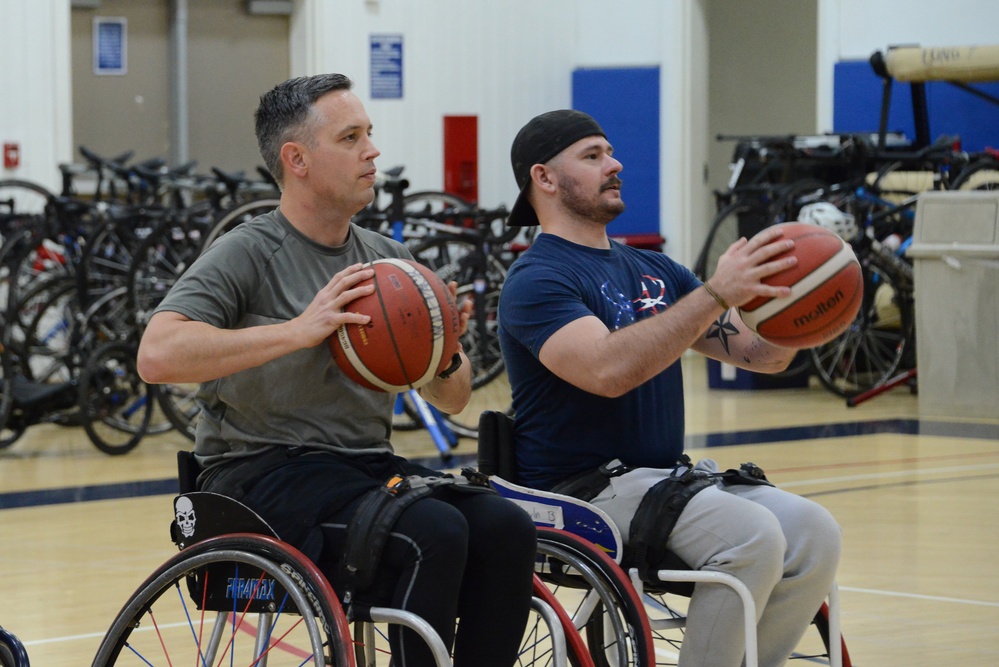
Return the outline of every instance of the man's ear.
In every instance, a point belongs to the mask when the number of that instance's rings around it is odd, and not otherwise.
[[[535,164],[531,169],[531,175],[534,186],[541,189],[549,194],[554,193],[556,188],[555,175],[548,166],[540,164]]]
[[[290,173],[302,178],[307,174],[308,168],[305,149],[303,145],[297,142],[289,141],[282,145],[280,155],[286,175]]]

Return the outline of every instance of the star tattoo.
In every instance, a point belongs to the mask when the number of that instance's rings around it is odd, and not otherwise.
[[[739,331],[730,321],[731,311],[725,311],[709,328],[705,338],[718,338],[725,350],[726,354],[730,354],[728,342],[728,337],[740,334]]]

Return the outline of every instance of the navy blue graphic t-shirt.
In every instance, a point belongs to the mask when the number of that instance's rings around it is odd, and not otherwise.
[[[608,251],[581,246],[549,234],[539,234],[532,247],[514,263],[503,286],[499,306],[500,340],[512,389],[516,421],[517,460],[523,484],[546,490],[570,475],[593,469],[615,457],[632,466],[671,467],[683,451],[684,417],[681,364],[677,363],[620,398],[605,398],[579,389],[555,376],[538,361],[539,350],[552,334],[578,318],[595,315],[613,331],[660,313],[701,284],[694,274],[662,253],[637,249],[614,242]]]

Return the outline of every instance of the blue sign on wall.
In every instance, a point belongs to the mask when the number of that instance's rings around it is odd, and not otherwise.
[[[371,95],[372,99],[401,99],[403,95],[403,36],[399,34],[370,35],[370,51]]]
[[[127,71],[127,19],[119,17],[115,18],[95,17],[93,21],[93,61],[94,73],[100,75],[124,75]]]

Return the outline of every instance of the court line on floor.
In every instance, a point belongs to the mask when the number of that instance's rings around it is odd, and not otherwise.
[[[21,641],[25,647],[38,646],[52,644],[101,638],[106,637],[107,631],[106,631],[51,637],[43,639],[27,641]],[[133,629],[132,633],[137,633],[148,632],[179,627],[189,627],[189,623],[183,622],[176,622],[154,626],[137,627]]]
[[[922,468],[894,471],[887,471],[835,477],[801,480],[779,483],[778,486],[782,488],[790,488],[810,485],[840,483],[901,477],[906,476],[923,476],[931,474],[945,474],[963,472],[980,472],[984,470],[999,469],[999,463],[986,463],[977,465],[961,466],[954,466],[935,468]]]
[[[951,603],[999,608],[999,602],[993,602],[950,597],[900,592],[844,586],[838,586],[840,592],[846,592],[867,594],[927,601]]]

